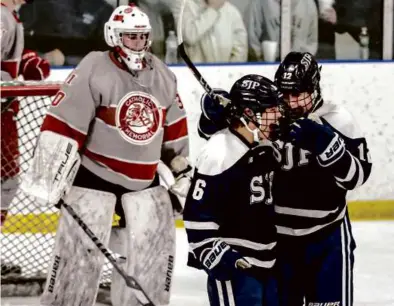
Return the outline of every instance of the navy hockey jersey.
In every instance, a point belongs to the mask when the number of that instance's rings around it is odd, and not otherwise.
[[[346,151],[340,160],[334,164],[326,167],[319,166],[316,156],[305,150],[296,148],[290,143],[279,141],[275,143],[282,156],[282,165],[280,171],[275,171],[272,189],[273,201],[275,208],[278,233],[285,237],[309,237],[321,232],[330,228],[341,221],[347,211],[346,198],[348,190],[352,190],[365,183],[371,172],[372,165],[366,139],[362,136],[354,119],[348,111],[342,107],[334,104],[326,103],[311,115],[321,123],[327,125],[335,131],[344,139],[346,146]],[[218,129],[212,121],[205,117],[203,112],[199,122],[199,135],[208,140]]]
[[[194,175],[185,204],[184,215],[184,221],[189,243],[189,256],[188,265],[200,269],[200,255],[203,250],[211,245],[215,239],[219,238],[227,243],[249,261],[253,266],[249,271],[254,275],[269,271],[275,265],[276,231],[274,221],[274,211],[270,189],[272,178],[272,171],[278,164],[279,154],[269,143],[253,148],[239,135],[234,131],[228,129],[224,129],[213,135],[203,148],[197,161]]]
[[[294,147],[291,143],[284,143],[279,141],[276,143],[282,154],[282,161],[281,171],[276,171],[274,176],[272,192],[277,216],[276,220],[278,233],[289,237],[313,235],[323,229],[327,229],[341,221],[347,212],[346,197],[347,192],[361,185],[368,179],[372,167],[366,140],[361,134],[351,115],[342,107],[332,104],[325,104],[311,115],[321,123],[329,126],[344,139],[346,146],[346,151],[338,161],[331,165],[325,166],[319,164],[317,158],[308,151]]]

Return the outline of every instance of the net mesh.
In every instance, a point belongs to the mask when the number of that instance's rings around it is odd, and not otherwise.
[[[25,194],[17,188],[26,171],[33,155],[40,129],[53,97],[59,89],[60,84],[23,84],[1,83],[2,106],[1,127],[1,189],[2,201],[9,197],[13,197],[1,233],[1,269],[2,295],[15,295],[11,292],[5,293],[3,289],[7,284],[25,284],[32,283],[36,288],[38,283],[41,290],[46,277],[47,269],[50,262],[58,218],[58,210],[54,208],[40,207],[34,203],[35,199]],[[109,283],[111,270],[109,263],[105,263],[101,284],[105,286]],[[27,295],[40,294],[39,289],[23,293],[19,287],[16,294]]]

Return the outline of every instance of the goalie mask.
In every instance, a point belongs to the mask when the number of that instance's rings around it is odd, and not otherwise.
[[[241,122],[253,135],[254,141],[258,142],[264,139],[272,139],[272,125],[279,124],[278,118],[283,117],[287,117],[287,107],[283,100],[282,95],[272,81],[262,76],[250,74],[252,75],[247,75],[236,81],[231,89],[230,94],[231,105],[226,110],[229,125],[236,120]],[[249,126],[249,122],[252,122],[257,128],[252,130]]]
[[[149,48],[151,44],[150,35],[151,31],[151,27],[148,16],[137,7],[130,5],[124,5],[116,8],[112,14],[108,22],[105,23],[104,30],[104,34],[106,42],[110,47],[115,47],[120,55],[121,58],[130,70],[141,70],[143,67],[143,60],[146,52]]]
[[[275,82],[279,89],[283,94],[285,100],[292,109],[292,115],[293,119],[296,119],[315,110],[321,106],[322,100],[320,86],[320,72],[321,68],[318,64],[313,55],[307,52],[290,52],[281,63],[275,74]]]

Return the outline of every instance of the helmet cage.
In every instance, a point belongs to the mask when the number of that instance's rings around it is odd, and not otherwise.
[[[290,52],[280,65],[275,75],[275,82],[279,89],[284,94],[290,94],[293,96],[299,96],[303,93],[307,93],[310,94],[299,99],[298,104],[303,107],[304,110],[302,115],[306,113],[305,106],[310,110],[306,112],[311,112],[320,107],[322,101],[320,85],[320,76],[321,66],[319,67],[316,61],[310,53]],[[300,116],[300,111],[299,108],[296,112],[298,117]],[[294,108],[292,111],[294,117]],[[306,102],[307,99],[310,102]],[[308,105],[310,103],[313,105]]]
[[[238,105],[231,103],[230,107],[227,111],[227,116],[229,125],[235,119],[239,121],[253,134],[255,143],[256,142],[260,141],[258,134],[259,131],[268,139],[272,139],[271,134],[271,126],[274,124],[279,124],[279,118],[288,116],[288,107],[280,97],[276,98],[272,97],[271,103],[269,102],[264,103],[257,101],[254,103],[238,103]],[[257,129],[251,130],[248,125],[249,122],[253,123]],[[250,100],[254,100],[252,97]]]
[[[134,70],[140,70],[144,67],[142,63],[146,52],[149,48],[151,44],[150,34],[151,36],[151,27],[148,16],[135,6],[120,6],[114,10],[109,20],[104,27],[104,34],[106,43],[111,47],[117,48],[121,49],[119,53],[122,59],[129,69]],[[145,45],[141,50],[133,50],[123,44],[123,33],[132,34],[138,34],[143,33],[148,35]]]

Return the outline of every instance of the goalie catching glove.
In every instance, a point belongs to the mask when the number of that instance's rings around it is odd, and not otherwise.
[[[21,188],[24,192],[36,198],[37,202],[41,205],[56,205],[69,191],[72,186],[74,180],[80,165],[80,156],[78,152],[78,143],[72,139],[49,131],[45,131],[40,134],[37,146],[35,149],[34,156],[29,168],[22,181]]]

